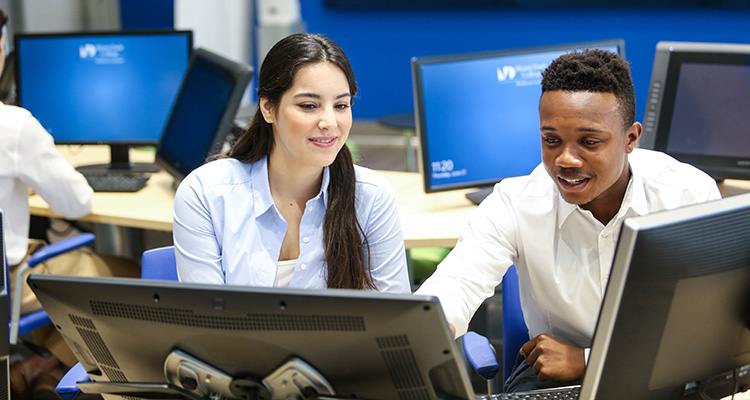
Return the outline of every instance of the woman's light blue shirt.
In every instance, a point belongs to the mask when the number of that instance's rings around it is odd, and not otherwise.
[[[196,169],[181,182],[175,197],[173,231],[179,280],[185,282],[209,283],[269,287],[273,286],[281,246],[287,230],[287,223],[274,204],[269,185],[267,157],[254,163],[243,163],[235,159],[222,159],[210,162]],[[356,165],[356,208],[357,218],[369,243],[372,278],[380,292],[410,293],[410,289],[402,230],[394,194],[389,184],[380,173]],[[306,203],[299,230],[299,254],[289,288],[326,289],[327,264],[325,260],[323,240],[323,223],[328,201],[329,169],[325,168],[320,193]]]

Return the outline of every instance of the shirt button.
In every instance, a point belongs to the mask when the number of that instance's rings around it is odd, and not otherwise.
[[[304,243],[308,243],[309,242],[309,238],[307,237],[303,237],[303,239],[302,239]]]
[[[312,205],[311,207],[310,205],[308,208],[308,211],[312,211],[313,209]]]
[[[606,233],[606,232],[602,234],[602,237],[606,239],[609,236],[608,233]]]
[[[300,265],[300,267],[303,271],[304,270],[307,268],[307,265],[303,263],[303,264]]]

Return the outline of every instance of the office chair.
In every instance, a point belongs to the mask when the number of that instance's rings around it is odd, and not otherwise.
[[[526,326],[521,307],[517,272],[515,266],[511,266],[503,278],[502,283],[503,317],[503,345],[502,353],[503,361],[503,381],[498,383],[494,382],[500,368],[498,364],[494,350],[488,339],[474,332],[467,332],[463,337],[464,350],[470,363],[480,376],[488,380],[488,393],[492,394],[495,386],[501,385],[511,374],[515,363],[516,357],[522,345],[529,340],[528,330]]]
[[[141,279],[177,281],[176,259],[174,253],[174,246],[166,246],[145,251],[142,255],[141,268]],[[79,362],[69,370],[56,386],[56,393],[64,400],[72,400],[80,391],[77,385],[78,382],[88,382],[90,379],[85,369]]]
[[[14,287],[19,289],[13,292],[11,304],[11,318],[9,322],[9,342],[13,345],[17,344],[19,337],[51,322],[45,311],[41,310],[20,316],[22,290],[23,280],[27,272],[31,270],[36,266],[54,257],[93,242],[96,237],[90,233],[82,233],[75,236],[43,247],[30,256],[25,262],[18,266],[14,284]],[[9,273],[5,279],[9,279]]]

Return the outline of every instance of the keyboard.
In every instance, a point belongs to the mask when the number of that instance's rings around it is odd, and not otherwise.
[[[537,390],[525,392],[507,393],[477,396],[475,400],[577,400],[580,393],[580,386],[566,386],[558,388]]]
[[[138,173],[108,172],[94,174],[88,173],[84,173],[84,177],[95,192],[135,192],[143,188],[146,184],[150,176],[148,174]]]

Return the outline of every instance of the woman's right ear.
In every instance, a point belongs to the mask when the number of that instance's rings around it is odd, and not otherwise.
[[[265,121],[269,124],[273,124],[274,120],[273,104],[266,98],[259,98],[259,108],[262,114]]]

